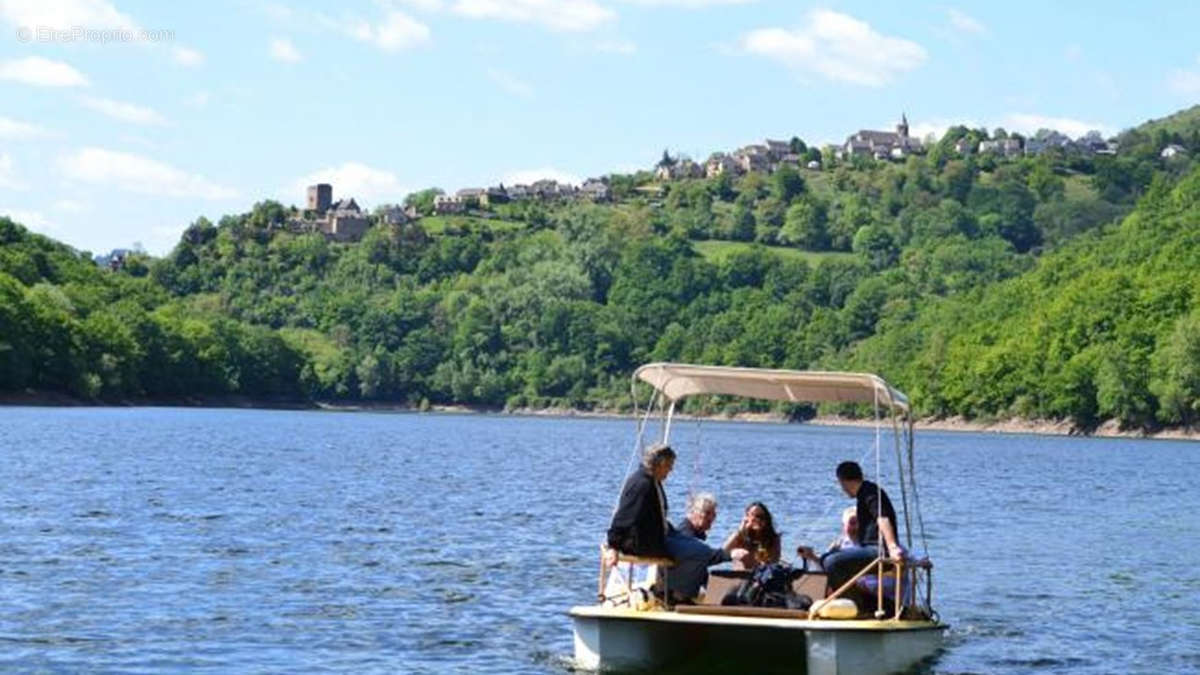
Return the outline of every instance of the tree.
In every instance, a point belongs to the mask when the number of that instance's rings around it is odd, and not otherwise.
[[[709,182],[710,191],[715,198],[725,202],[732,201],[737,195],[733,185],[733,177],[731,172],[722,172]]]
[[[826,226],[827,215],[824,204],[816,200],[804,199],[796,202],[787,209],[784,224],[779,234],[780,243],[817,251],[829,249],[830,239]]]
[[[1029,187],[1041,202],[1045,202],[1062,199],[1065,194],[1065,181],[1054,173],[1048,162],[1044,161],[1038,161],[1029,175],[1028,182]]]
[[[891,233],[885,228],[879,225],[864,225],[856,234],[853,241],[853,251],[863,257],[873,270],[881,270],[895,264],[899,255],[899,250]]]
[[[437,196],[445,194],[440,188],[434,187],[412,193],[406,196],[403,203],[405,207],[413,207],[422,215],[432,215],[434,211],[434,201]]]
[[[729,229],[729,238],[738,241],[750,241],[754,239],[755,233],[756,223],[753,212],[743,204],[739,203],[733,206],[729,213],[730,228]]]
[[[771,192],[773,197],[784,204],[790,204],[793,199],[805,192],[805,182],[802,176],[790,166],[784,165],[771,175]]]
[[[1200,416],[1200,311],[1193,312],[1177,319],[1172,330],[1160,343],[1153,355],[1149,388],[1160,402],[1156,417],[1163,423],[1192,425]]]

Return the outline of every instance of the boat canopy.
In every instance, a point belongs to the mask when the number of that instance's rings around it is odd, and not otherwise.
[[[760,399],[795,402],[843,402],[875,404],[887,409],[893,414],[908,415],[910,410],[907,396],[876,375],[865,373],[806,371],[695,365],[672,363],[650,363],[636,369],[634,377],[650,385],[671,401],[678,401],[693,395],[729,395]]]

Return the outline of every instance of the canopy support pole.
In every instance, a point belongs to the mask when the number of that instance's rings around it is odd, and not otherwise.
[[[676,405],[676,401],[672,399],[668,408],[663,429],[662,440],[661,442],[665,444],[668,443],[670,433],[670,429]]]

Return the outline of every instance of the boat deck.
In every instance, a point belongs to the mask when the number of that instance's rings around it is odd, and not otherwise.
[[[938,622],[926,620],[822,619],[808,619],[804,611],[762,608],[746,608],[758,611],[736,611],[743,608],[731,608],[696,606],[680,606],[670,610],[661,609],[641,611],[623,607],[576,606],[569,611],[572,617],[618,620],[642,621],[719,626],[759,627],[811,631],[833,630],[840,631],[881,631],[944,630],[946,626]]]

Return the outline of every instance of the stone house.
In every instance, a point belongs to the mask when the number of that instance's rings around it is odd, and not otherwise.
[[[611,195],[609,186],[600,180],[594,179],[589,179],[582,184],[579,191],[582,196],[595,202],[609,201]]]
[[[556,180],[550,179],[542,179],[534,182],[530,186],[530,192],[532,196],[542,200],[550,200],[557,199],[561,194],[560,188]]]
[[[673,180],[687,178],[697,178],[705,176],[705,169],[701,166],[692,160],[686,158],[669,165],[664,165],[660,164],[656,169],[655,174],[659,180]]]
[[[727,173],[736,174],[740,172],[740,164],[732,157],[724,153],[715,153],[708,158],[705,164],[705,173],[706,177],[711,178]]]
[[[449,214],[460,213],[464,211],[466,207],[462,200],[455,195],[437,195],[434,199],[434,211],[438,214]]]
[[[742,150],[733,157],[738,164],[741,172],[746,173],[754,171],[768,171],[771,166],[770,160],[764,149],[762,152]],[[752,147],[764,147],[762,146],[749,146]]]
[[[337,241],[358,241],[371,225],[370,220],[360,209],[353,198],[339,200],[330,206],[325,218],[321,223],[321,230],[328,236]]]
[[[501,185],[488,188],[482,198],[482,203],[487,206],[507,203],[511,200],[507,189],[501,183]]]
[[[1004,139],[990,140],[982,141],[979,145],[978,152],[981,154],[996,154],[1008,158],[1019,156],[1022,152],[1022,148],[1020,140],[1015,138],[1006,138]]]
[[[877,159],[900,158],[922,152],[924,148],[920,140],[909,136],[909,128],[906,115],[902,114],[901,120],[896,126],[896,131],[861,130],[847,139],[836,155],[841,159],[856,156],[873,156]]]
[[[790,141],[766,139],[764,143],[767,153],[771,160],[776,162],[783,161],[784,157],[792,153]]]
[[[1060,148],[1064,150],[1068,150],[1074,148],[1074,142],[1066,135],[1054,130],[1041,129],[1034,136],[1027,139],[1024,148],[1025,155],[1038,155],[1054,148]]]
[[[396,205],[390,205],[382,210],[379,215],[379,219],[381,223],[389,225],[403,225],[410,221],[410,217],[407,211]]]
[[[332,188],[331,184],[321,183],[314,185],[308,186],[307,190],[306,209],[312,211],[319,213],[323,213],[330,208],[332,200]]]
[[[457,191],[456,196],[466,208],[477,208],[481,206],[486,206],[486,201],[487,191],[482,188],[465,188]]]

